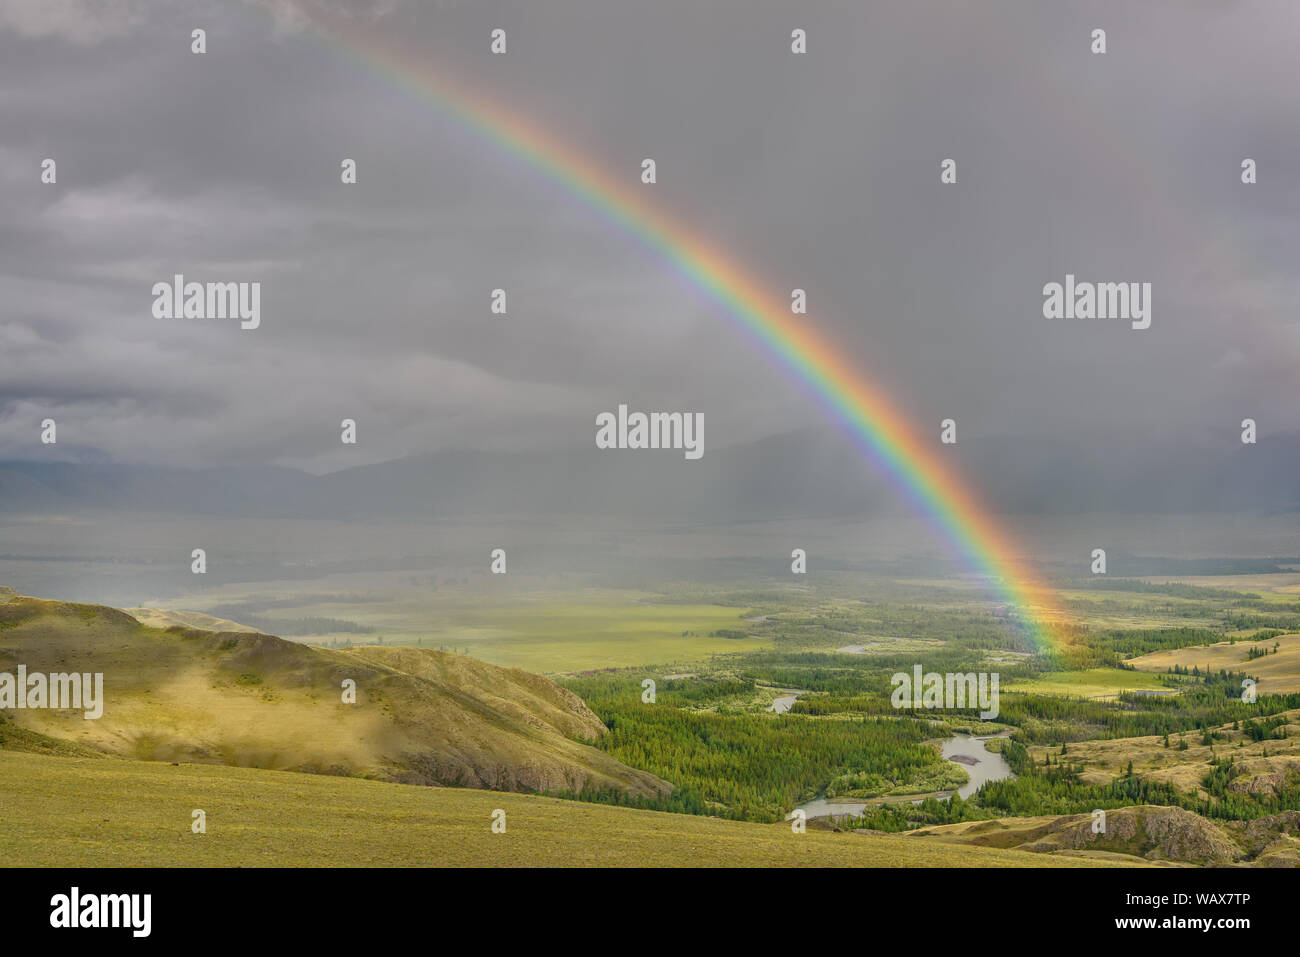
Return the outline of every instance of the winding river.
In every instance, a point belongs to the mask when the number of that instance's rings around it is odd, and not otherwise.
[[[984,744],[990,737],[955,736],[941,741],[941,753],[943,757],[961,764],[969,774],[970,781],[956,790],[963,799],[968,798],[986,782],[1014,777],[1012,770],[1001,754],[987,751]],[[861,816],[867,806],[885,801],[911,800],[913,804],[919,804],[927,794],[920,797],[887,799],[878,797],[869,801],[844,801],[819,798],[799,806],[809,819],[823,817]],[[937,792],[933,795],[941,800],[951,797],[951,791]]]

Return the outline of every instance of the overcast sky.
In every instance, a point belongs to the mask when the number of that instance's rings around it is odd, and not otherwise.
[[[810,317],[925,430],[955,416],[961,444],[1024,434],[1139,450],[1144,442],[1229,440],[1247,415],[1260,421],[1261,440],[1299,434],[1300,97],[1296,93],[1300,8],[1290,3],[1173,2],[1133,4],[742,2],[410,2],[331,3],[560,136],[603,168],[636,184],[643,156],[658,161],[654,200],[778,291],[807,288]],[[591,447],[596,413],[617,407],[704,412],[708,450],[824,422],[823,413],[697,291],[560,186],[527,169],[313,23],[318,4],[0,0],[0,459],[95,458],[189,466],[273,463],[324,471],[447,448]],[[180,272],[190,279],[262,282],[262,327],[153,318],[151,286]],[[1143,332],[1121,322],[1044,320],[1042,286],[1066,276],[1153,284],[1152,326]],[[506,287],[510,315],[490,316],[488,295]],[[39,445],[39,422],[58,420],[59,446]],[[359,445],[340,445],[339,420],[359,421]],[[358,185],[339,183],[342,158],[358,160]],[[1242,158],[1258,161],[1258,185],[1240,184]],[[789,53],[792,28],[807,29],[808,53]],[[940,184],[939,162],[956,159],[958,184]],[[489,32],[507,30],[508,53],[490,54]],[[192,28],[207,29],[207,54],[190,53]],[[1089,52],[1093,27],[1107,30],[1107,54]],[[40,183],[42,158],[57,160],[57,184]]]

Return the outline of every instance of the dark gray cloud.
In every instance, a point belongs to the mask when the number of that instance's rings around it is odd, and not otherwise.
[[[1291,4],[761,3],[244,3],[90,3],[0,2],[0,459],[49,459],[63,453],[37,444],[40,419],[56,417],[69,457],[95,448],[121,462],[175,465],[291,465],[319,472],[464,446],[497,451],[590,447],[595,413],[617,406],[703,411],[710,450],[824,422],[821,412],[708,302],[631,238],[314,25],[353,15],[560,136],[603,167],[635,181],[642,156],[659,161],[655,200],[778,290],[807,287],[815,322],[924,429],[956,416],[961,444],[1051,437],[1056,468],[1070,470],[1069,447],[1092,465],[1104,449],[1154,482],[1180,480],[1159,470],[1171,447],[1223,444],[1246,415],[1259,419],[1262,437],[1300,434],[1300,334],[1296,316],[1300,149],[1293,83],[1300,14]],[[262,328],[153,319],[149,287],[177,272],[198,280],[262,281]],[[1153,326],[1043,320],[1040,288],[1070,272],[1087,279],[1152,282]],[[509,317],[488,315],[488,292],[498,285],[509,291]],[[360,445],[340,447],[337,424],[345,416],[360,422]],[[1237,166],[1246,155],[1259,161],[1259,185],[1240,186]],[[359,185],[338,184],[341,158],[359,160]],[[809,54],[788,53],[789,29],[808,29]],[[488,55],[488,31],[507,29],[509,53]],[[957,159],[958,185],[939,185],[939,161]],[[42,157],[58,160],[58,185],[38,182]],[[1089,54],[1091,28],[1107,29],[1109,53]],[[207,29],[209,53],[189,53],[189,31]],[[994,485],[1017,477],[998,474],[985,456],[980,471]]]

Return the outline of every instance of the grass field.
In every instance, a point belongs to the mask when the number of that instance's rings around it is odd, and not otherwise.
[[[1290,601],[1300,594],[1300,573],[1272,573],[1262,574],[1200,576],[1149,576],[1137,579],[1153,584],[1166,583],[1178,583],[1210,588],[1234,590],[1258,595],[1265,601]]]
[[[956,846],[907,836],[836,833],[812,827],[798,835],[786,824],[763,825],[476,790],[418,787],[343,778],[240,768],[146,763],[108,759],[78,759],[0,752],[0,860],[9,865],[64,866],[829,866],[1079,866],[1090,862],[1011,850]],[[192,810],[206,811],[207,834],[191,833]],[[496,808],[506,811],[506,833],[491,833],[491,816]]]
[[[656,604],[612,597],[587,604],[553,602],[493,608],[481,606],[464,609],[452,620],[436,630],[441,642],[464,646],[483,660],[542,673],[629,666],[660,662],[692,662],[705,660],[715,654],[754,651],[771,645],[763,639],[710,637],[710,633],[720,629],[744,631],[743,611],[732,606]]]
[[[571,672],[611,667],[708,661],[712,655],[770,649],[772,641],[756,637],[738,638],[710,637],[717,630],[745,631],[745,609],[714,604],[657,602],[647,593],[594,589],[568,595],[520,593],[472,594],[404,589],[381,600],[312,604],[308,595],[302,605],[279,607],[262,615],[269,622],[316,616],[351,621],[374,629],[373,634],[321,633],[301,639],[312,643],[327,642],[406,644],[460,651],[488,662],[540,673]],[[220,605],[239,604],[241,596],[226,589]],[[183,609],[186,602],[167,603]]]
[[[1112,668],[1093,668],[1079,671],[1059,672],[1048,672],[1032,678],[1022,679],[1010,683],[1000,690],[1056,696],[1091,698],[1114,697],[1122,691],[1145,690],[1170,690],[1153,675]]]

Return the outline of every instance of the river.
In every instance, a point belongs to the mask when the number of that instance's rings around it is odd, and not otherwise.
[[[807,691],[790,689],[781,689],[781,693],[775,698],[772,704],[767,710],[779,714],[787,713],[791,710],[800,695],[807,694]]]
[[[956,791],[963,799],[968,798],[987,782],[1013,777],[1013,772],[1001,754],[987,751],[984,743],[989,737],[955,736],[941,741],[941,753],[944,758],[957,761],[968,772],[970,780]],[[843,801],[820,798],[799,805],[809,819],[822,817],[861,816],[868,804],[878,804],[885,800],[908,800],[918,805],[925,796],[914,798],[876,798],[869,801]],[[946,799],[951,796],[951,792],[936,792],[935,797]]]

